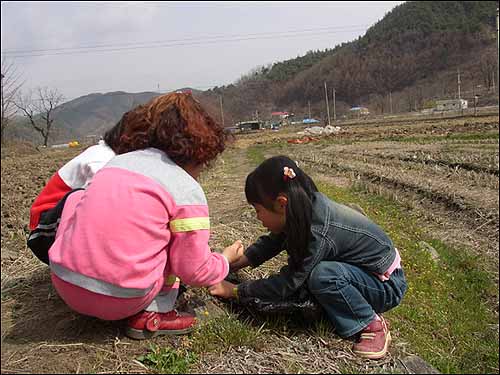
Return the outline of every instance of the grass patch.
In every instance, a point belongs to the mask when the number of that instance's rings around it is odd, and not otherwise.
[[[314,324],[313,330],[318,337],[325,338],[331,336],[335,331],[334,327],[331,323],[330,321],[322,319],[315,321]]]
[[[345,189],[319,183],[317,187],[329,197],[341,203],[353,202],[359,204],[376,223],[386,230],[400,251],[404,268],[408,282],[408,290],[401,305],[387,314],[391,321],[393,327],[397,329],[402,337],[411,344],[411,350],[419,354],[443,373],[498,373],[499,349],[498,336],[496,328],[498,321],[491,309],[491,301],[499,296],[489,273],[483,272],[479,260],[468,254],[467,250],[448,246],[438,239],[426,237],[420,224],[394,202],[384,197],[369,194],[362,190],[353,188]],[[435,248],[440,256],[440,261],[436,264],[425,251],[420,250],[419,241],[425,241]]]
[[[166,347],[160,347],[156,345],[150,345],[150,352],[145,355],[139,357],[136,359],[158,373],[183,374],[187,373],[190,366],[192,364],[196,361],[197,355],[194,353],[186,351],[176,350]]]
[[[260,346],[260,330],[252,326],[246,321],[242,322],[230,316],[228,317],[218,317],[210,320],[198,327],[194,333],[191,342],[191,346],[194,352],[198,353],[213,352],[213,351],[220,352],[226,351],[230,348],[244,346],[251,348],[256,349]]]
[[[264,151],[265,150],[269,148],[264,145],[255,145],[253,146],[248,148],[247,151],[247,157],[250,162],[256,166],[263,162],[265,160]]]

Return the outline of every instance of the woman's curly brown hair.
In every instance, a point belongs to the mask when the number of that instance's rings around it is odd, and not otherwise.
[[[104,137],[105,141],[118,155],[135,150],[153,147],[164,151],[176,164],[183,166],[190,164],[207,164],[224,151],[228,135],[221,126],[212,119],[199,102],[194,99],[191,94],[179,93],[170,93],[155,98],[143,105],[139,106],[124,114],[118,124],[107,132]]]

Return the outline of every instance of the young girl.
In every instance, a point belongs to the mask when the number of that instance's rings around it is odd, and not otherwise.
[[[313,181],[289,157],[277,156],[266,160],[247,177],[245,191],[248,202],[254,206],[258,218],[271,233],[260,238],[243,253],[230,267],[235,270],[248,266],[256,267],[278,254],[285,248],[289,254],[288,265],[282,268],[279,274],[273,275],[266,279],[244,282],[237,286],[225,281],[209,288],[211,294],[225,298],[254,297],[267,301],[282,301],[288,299],[305,286],[323,308],[340,336],[360,339],[354,346],[354,352],[366,358],[378,359],[385,355],[390,341],[390,335],[386,321],[380,314],[393,308],[399,304],[407,288],[404,273],[401,267],[399,253],[386,233],[372,221],[357,211],[330,200],[318,191]]]
[[[189,94],[166,94],[123,115],[121,127],[131,130],[121,134],[117,155],[98,171],[86,189],[75,191],[67,195],[55,240],[49,251],[52,282],[61,298],[77,312],[107,320],[128,319],[127,336],[140,339],[162,334],[182,334],[191,330],[195,321],[193,316],[178,313],[173,309],[177,294],[171,292],[179,287],[179,277],[186,284],[196,286],[212,286],[227,277],[230,262],[234,262],[243,250],[239,241],[225,249],[222,255],[211,252],[208,246],[210,228],[206,198],[197,180],[202,170],[224,150],[227,138],[224,131]]]

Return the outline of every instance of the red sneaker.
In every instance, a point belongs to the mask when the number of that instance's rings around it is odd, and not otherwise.
[[[360,341],[353,346],[353,352],[362,357],[372,359],[379,359],[385,356],[390,342],[391,338],[387,323],[382,316],[379,320],[374,319],[361,333]]]
[[[179,313],[175,310],[165,313],[161,313],[146,311],[142,311],[133,316],[128,318],[126,332],[125,332],[128,337],[135,339],[142,339],[151,338],[160,335],[179,335],[188,333],[192,331],[197,319],[193,316],[185,313]]]

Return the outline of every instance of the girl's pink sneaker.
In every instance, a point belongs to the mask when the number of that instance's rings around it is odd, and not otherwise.
[[[387,352],[391,339],[391,338],[387,323],[382,316],[380,320],[374,319],[361,333],[360,341],[353,346],[353,352],[362,357],[372,359],[379,359],[385,356]]]

